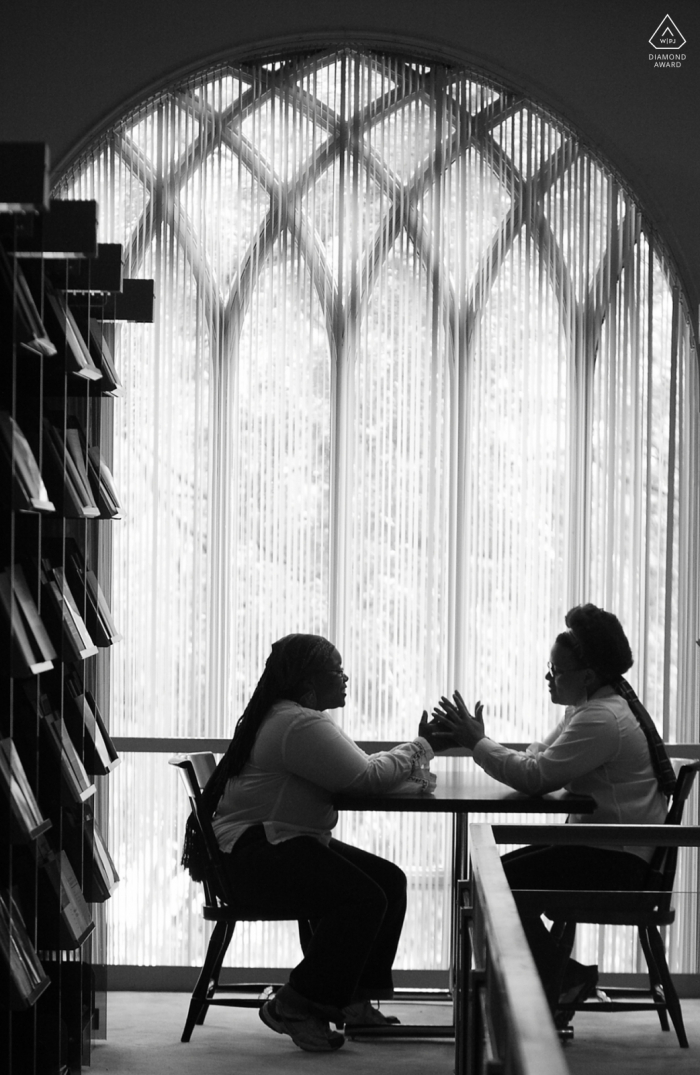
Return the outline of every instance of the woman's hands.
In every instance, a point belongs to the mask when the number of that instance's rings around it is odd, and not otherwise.
[[[444,743],[442,747],[457,745],[472,749],[485,736],[483,718],[483,704],[478,700],[475,705],[475,715],[471,715],[460,693],[456,690],[453,696],[454,702],[442,696],[439,704],[433,711],[433,721],[429,727],[436,728],[433,734],[439,737],[445,736],[452,742]]]
[[[459,745],[450,733],[442,728],[435,720],[429,721],[428,712],[423,711],[418,730],[418,735],[427,741],[435,753],[454,747]]]

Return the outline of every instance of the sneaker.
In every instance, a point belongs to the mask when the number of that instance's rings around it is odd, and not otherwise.
[[[310,1012],[304,1013],[284,1008],[274,999],[266,1002],[259,1010],[260,1019],[276,1033],[288,1034],[296,1045],[303,1050],[311,1052],[335,1051],[343,1045],[345,1040],[344,1035],[330,1030],[328,1022]]]
[[[387,1016],[377,1008],[372,1005],[369,1000],[356,1002],[343,1008],[344,1024],[347,1029],[363,1026],[385,1026],[398,1024],[400,1020],[395,1016]]]

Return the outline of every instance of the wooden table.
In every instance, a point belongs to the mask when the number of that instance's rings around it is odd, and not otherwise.
[[[470,758],[451,759],[453,768],[446,772],[442,759],[436,759],[432,766],[437,775],[437,785],[433,792],[410,793],[392,792],[375,795],[364,794],[360,795],[338,794],[334,796],[334,804],[339,811],[347,810],[389,812],[447,813],[453,815],[453,885],[451,936],[451,969],[456,965],[457,929],[459,918],[459,896],[457,881],[469,876],[469,857],[468,830],[470,813],[566,814],[573,813],[593,813],[595,801],[590,796],[576,796],[560,791],[540,796],[530,796],[514,790],[490,777]],[[454,1024],[447,1026],[401,1026],[374,1029],[371,1033],[384,1036],[454,1037]],[[455,984],[450,980],[450,993]]]

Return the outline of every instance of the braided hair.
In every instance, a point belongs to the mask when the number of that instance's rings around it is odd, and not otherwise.
[[[318,673],[326,670],[335,647],[322,636],[307,634],[290,634],[276,641],[272,646],[263,672],[243,713],[238,720],[231,743],[202,792],[200,810],[211,818],[229,780],[239,774],[248,760],[262,722],[274,703],[283,699],[299,702],[311,687],[311,680]],[[182,864],[190,873],[194,880],[200,880],[202,871],[198,844],[199,832],[192,816],[187,823],[183,851]]]
[[[571,608],[564,619],[569,630],[558,636],[556,641],[570,650],[583,667],[589,667],[596,673],[602,685],[609,686],[619,695],[624,698],[646,737],[652,766],[661,792],[667,797],[672,794],[676,783],[675,773],[664,744],[652,718],[623,674],[633,665],[633,657],[628,640],[620,623],[616,616],[589,603]]]

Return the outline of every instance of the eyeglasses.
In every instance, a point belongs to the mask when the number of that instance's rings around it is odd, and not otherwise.
[[[584,669],[580,667],[576,667],[567,669],[560,669],[555,666],[551,662],[547,662],[548,674],[549,677],[553,678],[576,671],[583,671]]]

